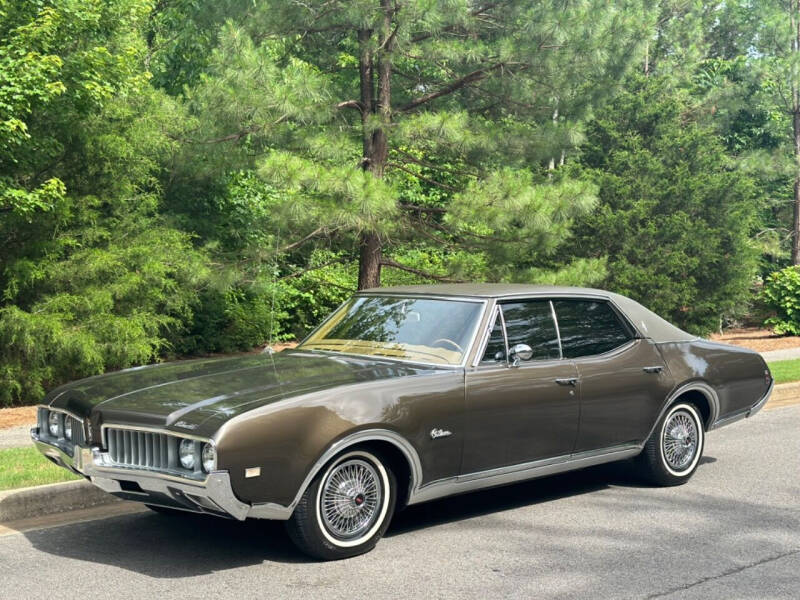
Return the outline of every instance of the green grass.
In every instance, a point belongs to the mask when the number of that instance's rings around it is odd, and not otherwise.
[[[790,360],[786,360],[767,363],[776,384],[798,381],[800,381],[800,359],[794,359]]]
[[[80,478],[65,469],[53,464],[32,447],[0,450],[0,491],[17,488],[40,485],[77,479]]]

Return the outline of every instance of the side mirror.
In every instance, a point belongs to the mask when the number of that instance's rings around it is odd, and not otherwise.
[[[512,366],[519,366],[520,361],[526,361],[531,359],[533,355],[533,351],[531,347],[526,344],[520,343],[513,346],[510,350],[510,355],[513,359]]]

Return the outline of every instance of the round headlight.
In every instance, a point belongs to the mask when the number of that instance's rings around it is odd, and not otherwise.
[[[205,472],[210,473],[216,469],[216,451],[215,446],[211,443],[204,443],[202,451],[202,467]]]
[[[64,419],[64,435],[65,439],[70,440],[72,439],[72,418],[65,416]]]
[[[58,436],[59,424],[60,415],[55,412],[50,412],[48,416],[48,430],[51,436],[56,437]]]
[[[184,439],[180,442],[179,449],[179,458],[182,466],[187,469],[194,469],[195,463],[195,454],[194,450],[195,442],[189,439]]]

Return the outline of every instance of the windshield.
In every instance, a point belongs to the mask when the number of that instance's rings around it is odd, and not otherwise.
[[[482,309],[482,304],[478,302],[377,296],[373,297],[353,297],[298,347],[307,350],[320,350],[362,355],[382,356],[418,362],[452,365],[460,365],[466,353]]]

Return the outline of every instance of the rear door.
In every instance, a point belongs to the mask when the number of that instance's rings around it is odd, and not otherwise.
[[[557,331],[550,302],[546,300],[515,301],[501,303],[493,329],[479,365],[466,374],[467,425],[462,462],[462,475],[571,453],[577,433],[579,413],[576,366],[570,361],[561,359]],[[533,352],[532,357],[514,366],[508,355],[508,349],[519,343],[529,345]],[[504,322],[507,332],[504,336]]]
[[[651,340],[637,337],[634,331],[611,304],[605,300],[583,299],[555,299],[553,303],[558,323],[564,357],[575,362],[580,379],[581,416],[575,452],[589,451],[643,441],[649,433],[674,383],[658,350]]]

